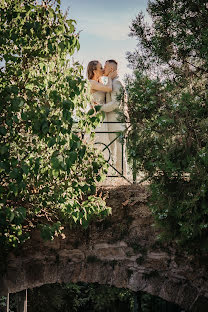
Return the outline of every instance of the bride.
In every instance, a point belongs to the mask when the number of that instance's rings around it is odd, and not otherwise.
[[[105,105],[105,100],[106,92],[112,92],[112,79],[114,79],[117,75],[117,71],[111,71],[108,76],[104,77],[103,76],[104,70],[102,67],[101,63],[96,60],[94,61],[89,62],[87,69],[87,74],[90,85],[90,91],[92,99],[92,101],[91,106],[100,105]],[[108,147],[106,146],[110,143],[108,133],[104,133],[108,131],[108,128],[106,122],[106,118],[104,118],[104,120],[102,124],[98,126],[95,130],[96,135],[95,136],[95,143],[100,150],[103,151],[104,156],[106,160],[109,160],[110,155],[109,152],[110,152]],[[104,81],[102,78],[105,78],[105,84]]]

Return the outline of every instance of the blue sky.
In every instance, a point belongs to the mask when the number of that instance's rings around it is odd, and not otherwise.
[[[126,52],[135,50],[136,44],[136,40],[128,37],[130,23],[141,10],[145,13],[147,5],[147,0],[87,0],[61,0],[64,13],[68,7],[69,11],[68,17],[77,20],[77,31],[81,31],[80,36],[80,41],[81,47],[79,52],[75,55],[75,59],[78,59],[86,71],[86,67],[89,61],[96,59],[100,61],[104,65],[105,60],[110,59],[116,59],[119,64],[119,73],[122,80],[125,74],[130,73],[130,69],[127,68]]]

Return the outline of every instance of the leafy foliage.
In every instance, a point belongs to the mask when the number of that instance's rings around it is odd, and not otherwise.
[[[1,174],[0,183],[0,239],[2,247],[15,246],[28,238],[31,228],[37,227],[41,229],[43,238],[50,239],[61,233],[65,224],[70,222],[79,223],[86,227],[93,216],[105,216],[110,212],[102,198],[96,196],[96,183],[104,178],[106,171],[106,165],[104,159],[83,138],[82,132],[91,132],[102,118],[101,112],[94,115],[83,113],[89,98],[86,83],[82,76],[82,67],[77,63],[73,63],[71,57],[79,45],[79,39],[75,29],[75,21],[67,18],[60,9],[60,1],[47,1],[39,2],[31,0],[7,0],[0,3],[0,98],[1,102],[0,113],[0,170]]]
[[[126,289],[121,289],[105,285],[91,284],[79,283],[77,284],[57,284],[45,285],[28,291],[28,309],[31,311],[41,312],[46,310],[50,312],[68,312],[68,311],[72,312],[91,311],[99,312],[106,311],[104,312],[129,311],[133,311],[133,292]],[[11,305],[10,306],[13,312],[17,311],[15,302],[19,293],[15,294],[12,294],[10,300]],[[0,300],[0,308],[6,307],[6,298],[2,297]]]
[[[88,312],[134,312],[138,311],[145,312],[167,311],[178,312],[182,310],[179,307],[160,298],[141,292],[136,293],[127,289],[104,285],[79,283],[77,284],[59,284],[45,285],[28,291],[28,309],[32,312],[43,312],[47,309],[50,312],[79,312],[83,311]],[[19,293],[16,294],[12,294],[10,300],[10,306],[13,312],[17,311],[15,302]],[[0,308],[6,307],[5,306],[6,297],[0,299]]]
[[[152,19],[152,25],[147,24],[141,12],[131,24],[131,36],[135,36],[139,41],[138,47],[134,53],[128,53],[128,59],[135,71],[133,77],[128,77],[126,82],[129,95],[128,107],[131,124],[128,140],[128,148],[129,160],[134,162],[137,171],[143,171],[150,182],[151,192],[150,206],[155,217],[157,223],[164,231],[162,237],[173,240],[183,246],[197,246],[202,250],[207,250],[208,206],[208,146],[207,142],[208,112],[207,84],[208,60],[208,24],[207,17],[208,9],[206,1],[179,1],[167,0],[161,1],[149,1],[148,11]]]

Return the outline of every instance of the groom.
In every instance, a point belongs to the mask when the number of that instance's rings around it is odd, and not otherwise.
[[[112,92],[106,93],[106,103],[102,105],[101,110],[105,112],[107,122],[109,122],[107,126],[109,132],[116,132],[114,133],[109,133],[110,142],[114,140],[117,136],[117,132],[124,130],[124,126],[120,123],[119,124],[117,119],[118,115],[116,111],[120,109],[120,103],[117,98],[120,92],[123,87],[117,75],[112,81]],[[125,164],[124,153],[122,150],[122,146],[118,138],[109,146],[112,156],[113,162],[113,166],[122,174],[122,159],[123,161],[123,174],[125,174]],[[111,71],[117,71],[118,63],[114,60],[109,60],[105,62],[104,71],[104,76],[108,76]],[[121,157],[123,152],[123,158]]]

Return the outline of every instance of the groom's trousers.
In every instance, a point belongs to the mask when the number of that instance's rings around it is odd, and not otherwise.
[[[110,162],[120,174],[125,175],[126,173],[126,163],[125,150],[125,146],[122,133],[121,132],[124,131],[125,127],[124,125],[118,122],[117,123],[116,114],[113,112],[108,112],[110,113],[106,113],[106,115],[108,123],[109,139],[110,143],[109,147],[111,154],[111,160]],[[122,135],[118,136],[120,132]]]

